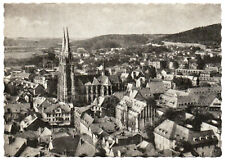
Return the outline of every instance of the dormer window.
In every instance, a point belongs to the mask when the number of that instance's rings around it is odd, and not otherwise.
[[[197,138],[193,138],[194,143],[195,142],[198,142],[200,140]]]
[[[200,137],[200,140],[205,140],[205,137]]]

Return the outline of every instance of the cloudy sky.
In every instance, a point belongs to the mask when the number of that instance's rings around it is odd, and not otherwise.
[[[175,33],[191,29],[195,27],[204,26],[217,23],[221,23],[221,6],[214,4],[146,4],[72,4],[5,4],[5,36],[10,37],[47,37],[51,38],[56,37],[62,37],[62,26],[68,26],[71,38],[79,39],[108,34],[136,34],[148,33],[152,34],[165,33]]]

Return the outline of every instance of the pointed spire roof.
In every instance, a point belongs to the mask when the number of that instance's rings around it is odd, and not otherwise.
[[[62,52],[64,52],[65,48],[66,39],[65,38],[65,28],[63,26],[63,32],[62,45]]]
[[[70,51],[69,38],[68,28],[66,26],[65,37],[65,52],[68,52],[69,54]]]

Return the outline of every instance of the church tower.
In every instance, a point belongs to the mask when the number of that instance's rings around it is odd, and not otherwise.
[[[64,102],[72,102],[75,96],[74,77],[74,67],[73,63],[72,54],[70,50],[69,37],[68,30],[67,28],[63,30],[62,49],[61,54],[59,58],[59,69],[58,80],[57,93],[57,97],[59,101]]]

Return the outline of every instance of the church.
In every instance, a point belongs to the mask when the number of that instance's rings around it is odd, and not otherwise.
[[[104,68],[102,72],[102,73],[94,75],[76,75],[75,72],[76,65],[73,60],[73,56],[70,47],[68,28],[67,28],[63,30],[62,49],[61,53],[59,57],[59,70],[58,77],[57,96],[58,100],[62,102],[73,103],[78,102],[84,104],[89,104],[94,101],[94,99],[100,96],[104,96],[111,95],[116,91],[120,91],[125,87],[122,87],[122,82],[119,76],[115,75],[111,75],[107,76],[105,75]]]

